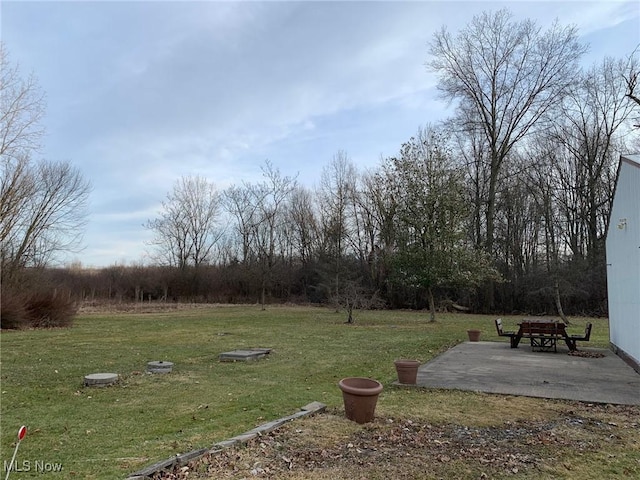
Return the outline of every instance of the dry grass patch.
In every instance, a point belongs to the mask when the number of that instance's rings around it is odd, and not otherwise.
[[[638,432],[639,408],[635,407],[580,404],[573,402],[551,402],[531,400],[538,403],[537,415],[496,422],[491,426],[485,417],[481,425],[466,425],[460,422],[432,422],[423,417],[398,417],[378,416],[373,423],[359,425],[345,419],[341,410],[333,409],[327,413],[293,422],[246,444],[204,457],[193,463],[156,476],[155,480],[194,479],[232,479],[261,478],[295,480],[300,479],[397,479],[446,478],[469,479],[496,478],[561,478],[566,479],[637,478],[640,473],[640,436]],[[514,399],[511,404],[520,403],[523,409],[530,399]],[[507,401],[506,397],[496,396],[489,401]],[[554,413],[545,419],[545,403],[549,403],[548,413]]]

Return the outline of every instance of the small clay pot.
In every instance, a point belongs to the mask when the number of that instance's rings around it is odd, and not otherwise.
[[[381,383],[373,379],[358,377],[350,377],[340,380],[338,385],[342,392],[346,418],[361,424],[373,421],[378,396],[383,389],[383,387]]]
[[[393,362],[397,371],[398,379],[399,383],[404,384],[411,384],[415,385],[417,380],[417,374],[420,363],[419,361],[415,360],[400,359]]]
[[[467,330],[467,331],[470,343],[471,342],[478,342],[480,338],[481,332],[481,330],[473,329]]]

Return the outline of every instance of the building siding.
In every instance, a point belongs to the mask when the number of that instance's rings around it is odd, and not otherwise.
[[[620,162],[615,192],[606,243],[609,317],[610,323],[610,340],[615,350],[619,351],[636,365],[640,365],[640,155],[623,157]]]

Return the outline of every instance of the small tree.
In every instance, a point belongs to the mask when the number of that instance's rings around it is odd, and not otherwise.
[[[340,292],[333,297],[334,302],[345,310],[347,315],[347,319],[345,323],[350,324],[355,323],[354,310],[381,308],[384,306],[384,301],[378,296],[378,292],[365,287],[362,283],[362,278],[343,280],[340,287]]]
[[[435,321],[435,305],[433,288],[447,286],[476,286],[484,279],[497,276],[486,255],[470,246],[466,239],[465,229],[467,214],[462,171],[452,162],[443,133],[431,126],[403,145],[400,157],[389,160],[385,167],[389,171],[386,177],[392,184],[390,189],[397,201],[395,224],[396,248],[394,258],[393,282],[415,291],[425,291],[428,297],[431,321]]]

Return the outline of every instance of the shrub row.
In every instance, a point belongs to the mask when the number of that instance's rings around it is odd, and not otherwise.
[[[3,286],[1,290],[0,321],[0,328],[6,329],[44,328],[63,327],[71,326],[77,310],[75,303],[68,293],[63,294],[55,289],[40,289],[33,291],[26,291],[15,288]]]

